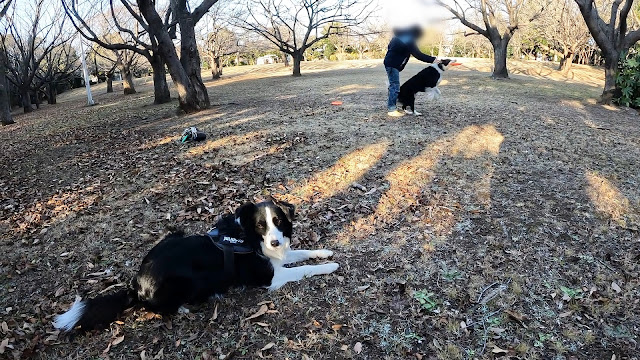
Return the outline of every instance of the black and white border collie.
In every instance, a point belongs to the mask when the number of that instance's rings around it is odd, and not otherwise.
[[[402,109],[408,114],[412,114],[418,116],[423,115],[415,110],[415,95],[419,92],[425,92],[429,101],[441,98],[441,93],[437,86],[440,84],[443,74],[454,61],[449,59],[445,59],[437,63],[430,65],[408,80],[401,86],[398,98],[398,101],[403,104]],[[407,106],[411,108],[411,110],[407,110]]]
[[[78,327],[82,331],[106,327],[128,308],[142,305],[148,310],[162,314],[171,314],[183,309],[181,305],[203,303],[212,296],[224,294],[230,287],[253,286],[275,290],[290,282],[299,281],[306,277],[333,273],[340,266],[336,263],[290,267],[284,265],[316,258],[326,259],[334,254],[328,250],[290,250],[294,205],[272,199],[258,204],[248,203],[238,208],[235,214],[223,217],[216,225],[217,229],[231,237],[242,238],[251,249],[248,253],[233,254],[234,274],[230,278],[224,264],[225,252],[215,245],[209,235],[186,236],[181,233],[170,234],[152,248],[143,260],[138,272],[128,288],[116,293],[85,300],[77,300],[67,312],[55,317],[54,327],[63,331],[70,331]]]

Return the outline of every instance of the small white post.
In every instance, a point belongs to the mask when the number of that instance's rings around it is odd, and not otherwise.
[[[81,54],[83,70],[85,85],[87,92],[87,99],[88,97],[87,103],[90,107],[91,106],[95,104],[92,98],[91,88],[90,87],[90,79],[88,70],[86,62],[86,55],[84,51],[83,41],[82,40],[82,36],[80,36],[80,42]]]
[[[87,90],[87,105],[92,106],[95,104],[93,100],[90,85],[90,79],[88,70],[86,62],[86,55],[84,51],[83,40],[82,36],[83,35],[79,34],[80,47],[82,64],[86,90]],[[77,8],[79,5],[79,0],[75,0],[75,4]]]

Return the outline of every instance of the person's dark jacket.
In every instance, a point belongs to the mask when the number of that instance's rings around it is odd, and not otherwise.
[[[388,46],[388,50],[384,60],[385,67],[391,67],[402,71],[408,62],[411,55],[412,55],[419,60],[429,63],[433,63],[437,58],[422,53],[418,48],[416,44],[416,37],[413,33],[407,32],[405,33],[399,33],[394,36]]]

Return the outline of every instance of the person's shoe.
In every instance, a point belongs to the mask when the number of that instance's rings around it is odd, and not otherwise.
[[[396,110],[388,112],[388,116],[393,117],[401,117],[405,115],[405,113],[400,111],[396,109]]]

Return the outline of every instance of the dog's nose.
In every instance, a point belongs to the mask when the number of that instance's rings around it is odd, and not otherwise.
[[[272,240],[271,243],[272,247],[276,247],[280,245],[278,244],[280,244],[278,240]]]

